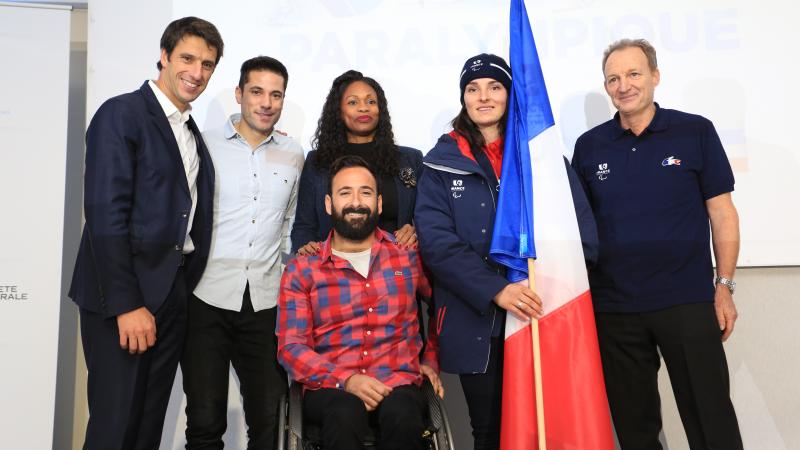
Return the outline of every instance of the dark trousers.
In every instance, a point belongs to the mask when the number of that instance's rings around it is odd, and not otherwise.
[[[621,447],[625,450],[662,449],[658,436],[662,428],[660,399],[658,389],[657,374],[660,367],[659,350],[665,361],[679,412],[690,446],[693,450],[712,449],[736,450],[743,447],[734,409],[729,394],[729,373],[713,303],[699,303],[678,306],[655,312],[635,314],[619,314],[597,313],[596,320],[604,375],[613,421]]]
[[[156,323],[156,344],[142,354],[131,355],[120,347],[120,341],[116,318],[105,318],[101,315],[80,309],[81,334],[85,358],[88,370],[88,392],[89,418],[83,450],[110,450],[114,449],[155,450],[159,448],[164,421],[184,339],[186,323],[186,285],[183,268],[179,268],[170,293],[155,315]]]
[[[460,380],[468,408],[474,441],[474,450],[494,450],[499,449],[500,441],[500,426],[502,399],[503,359],[503,340],[499,338],[492,338],[491,343],[489,359],[486,372],[481,374],[460,374]]]
[[[276,308],[254,312],[248,289],[246,288],[241,312],[226,310],[209,305],[193,295],[189,299],[187,335],[181,364],[186,402],[187,427],[186,431],[187,449],[223,449],[222,437],[227,427],[229,370],[231,363],[239,379],[245,418],[248,430],[248,450],[272,449],[276,447],[279,398],[287,391],[287,376],[276,360],[277,340],[275,334]]]
[[[304,415],[306,419],[321,426],[325,450],[362,450],[364,438],[369,434],[370,425],[377,426],[379,433],[378,449],[383,450],[421,450],[427,448],[422,436],[424,430],[425,398],[419,387],[412,385],[403,385],[395,388],[379,405],[375,411],[368,412],[364,404],[358,397],[343,390],[326,388],[306,391],[303,402]]]

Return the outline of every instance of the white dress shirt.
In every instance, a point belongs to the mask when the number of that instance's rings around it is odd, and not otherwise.
[[[187,123],[190,117],[191,105],[182,113],[160,89],[153,80],[149,80],[149,85],[166,115],[178,145],[186,176],[192,203],[183,249],[184,254],[190,253],[195,249],[190,234],[197,203],[197,186],[196,182],[199,171],[199,159],[195,137],[189,128]]]
[[[241,118],[240,114],[233,114],[223,127],[203,133],[204,141],[208,147],[216,171],[212,241],[207,265],[194,294],[208,304],[225,310],[241,311],[245,288],[248,284],[254,312],[276,306],[281,274],[281,254],[291,250],[289,234],[294,219],[299,179],[304,161],[304,153],[300,145],[293,139],[274,132],[253,150],[234,126]]]

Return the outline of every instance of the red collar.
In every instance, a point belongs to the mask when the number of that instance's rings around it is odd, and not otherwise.
[[[495,173],[495,175],[499,180],[502,166],[503,148],[504,139],[501,137],[483,147],[484,152],[489,160]],[[458,149],[459,149],[463,156],[477,162],[471,150],[469,143],[466,138],[454,130],[448,134],[456,141]]]

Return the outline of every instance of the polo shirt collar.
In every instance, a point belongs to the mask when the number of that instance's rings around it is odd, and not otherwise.
[[[645,129],[645,131],[654,132],[663,131],[668,128],[669,120],[668,114],[663,110],[662,110],[657,102],[654,102],[656,109],[654,116],[651,121]],[[630,130],[624,129],[620,126],[619,112],[616,112],[612,121],[611,134],[612,139],[616,140],[620,138]]]
[[[228,140],[241,136],[244,140],[244,137],[240,135],[235,126],[235,124],[241,121],[241,113],[236,113],[231,115],[225,124],[224,131],[224,137]],[[283,136],[279,133],[276,132],[274,128],[268,137],[263,140],[259,145],[262,145],[271,142],[280,143],[280,140]]]

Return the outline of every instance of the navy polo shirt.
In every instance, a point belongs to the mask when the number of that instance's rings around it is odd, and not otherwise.
[[[613,119],[586,132],[576,141],[572,164],[580,178],[596,218],[600,243],[600,254],[598,262],[589,275],[595,309],[599,312],[629,313],[655,311],[679,304],[713,302],[714,290],[710,240],[710,227],[705,201],[718,195],[733,191],[734,177],[720,140],[712,123],[701,116],[660,108],[656,103],[656,113],[648,127],[638,136],[620,126],[618,112]]]

